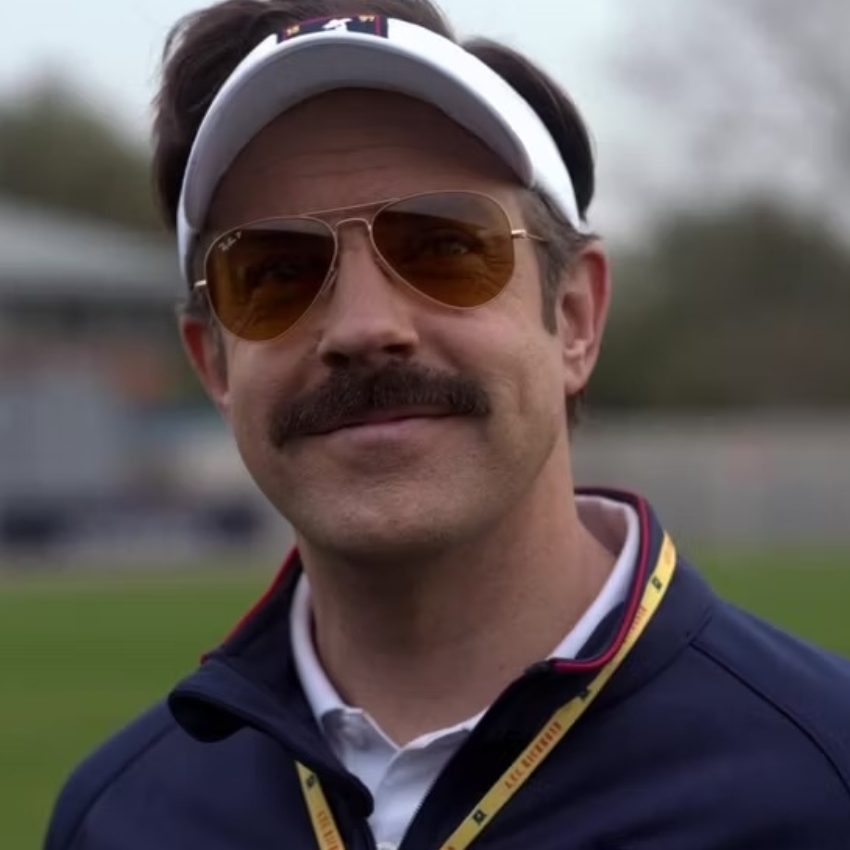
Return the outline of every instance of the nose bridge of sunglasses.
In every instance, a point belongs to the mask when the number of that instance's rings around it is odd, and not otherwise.
[[[335,276],[339,274],[339,265],[351,251],[358,253],[366,251],[378,265],[383,265],[383,259],[374,238],[373,225],[374,216],[347,216],[328,224],[334,235],[336,246],[334,265]]]

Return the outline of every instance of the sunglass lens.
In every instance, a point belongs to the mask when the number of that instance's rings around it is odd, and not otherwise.
[[[226,329],[239,338],[254,341],[271,340],[290,329],[307,311],[318,295],[332,266],[335,250],[334,236],[331,229],[318,220],[292,220],[280,219],[236,230],[219,237],[209,250],[206,261],[207,287],[215,314]]]
[[[396,274],[423,294],[438,302],[452,307],[467,308],[479,306],[496,297],[510,280],[514,266],[513,242],[506,214],[496,202],[482,195],[460,192],[449,192],[422,195],[402,200],[382,210],[373,221],[373,235],[376,248]]]

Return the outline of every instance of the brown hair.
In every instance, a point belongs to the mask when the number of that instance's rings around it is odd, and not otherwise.
[[[572,179],[580,215],[584,218],[595,191],[594,158],[588,131],[574,103],[549,76],[513,49],[487,39],[458,40],[440,9],[430,0],[227,0],[182,18],[171,31],[164,47],[162,81],[155,101],[153,171],[154,188],[167,226],[174,229],[183,175],[194,138],[214,96],[244,56],[266,36],[298,22],[321,17],[368,13],[384,15],[417,24],[456,42],[495,71],[519,93],[537,113],[553,137]],[[544,325],[553,331],[557,284],[586,239],[569,224],[544,195],[534,195],[527,206],[528,224],[547,240],[540,248],[544,298]],[[208,317],[207,302],[190,296],[188,310]],[[575,417],[577,398],[567,402],[569,418]]]

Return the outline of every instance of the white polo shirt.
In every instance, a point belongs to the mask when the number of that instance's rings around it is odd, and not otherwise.
[[[389,739],[369,715],[361,709],[346,705],[327,677],[318,659],[312,639],[309,581],[302,575],[296,588],[291,615],[291,636],[295,666],[307,699],[330,746],[346,768],[363,782],[373,795],[375,804],[370,822],[379,850],[395,850],[414,815],[443,768],[483,716],[483,712],[454,726],[424,734],[400,748]],[[549,657],[574,659],[607,614],[626,599],[636,565],[639,543],[639,520],[636,511],[628,505],[599,497],[577,497],[578,511],[583,524],[609,548],[614,544],[619,554],[613,570],[597,597]]]

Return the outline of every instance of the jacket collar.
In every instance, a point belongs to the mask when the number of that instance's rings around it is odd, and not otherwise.
[[[220,647],[203,657],[199,670],[179,683],[169,696],[169,706],[177,722],[198,741],[222,740],[247,725],[272,737],[303,762],[323,774],[324,781],[354,784],[365,813],[371,808],[370,796],[363,785],[351,778],[327,746],[300,685],[291,650],[289,619],[293,594],[301,569],[297,551],[292,552],[264,595],[240,621]],[[675,575],[664,601],[632,653],[596,703],[605,704],[625,696],[672,659],[691,640],[708,617],[715,598],[706,585],[681,558]],[[630,504],[640,517],[640,543],[637,563],[627,600],[603,620],[576,660],[554,659],[537,665],[531,670],[557,676],[567,688],[581,688],[617,651],[625,637],[662,546],[665,534],[648,503],[638,495],[605,489],[581,489],[579,494],[600,496]]]

